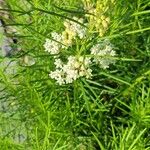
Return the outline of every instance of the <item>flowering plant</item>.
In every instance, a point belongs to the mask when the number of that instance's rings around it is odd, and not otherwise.
[[[46,39],[46,41],[44,45],[45,51],[51,53],[49,54],[54,55],[54,59],[55,59],[54,63],[56,67],[56,70],[50,72],[49,76],[53,79],[57,80],[56,81],[59,85],[71,83],[75,80],[81,77],[90,78],[92,77],[92,69],[90,65],[93,63],[98,64],[100,68],[106,69],[110,67],[108,66],[115,63],[114,59],[110,58],[116,56],[116,52],[113,50],[113,46],[108,39],[106,40],[102,40],[98,42],[89,49],[90,53],[91,54],[86,54],[82,55],[82,54],[77,55],[73,55],[67,56],[67,61],[66,63],[61,60],[61,55],[63,55],[63,49],[68,50],[69,47],[73,48],[72,46],[76,44],[76,39],[83,40],[87,38],[88,32],[88,28],[85,27],[79,24],[80,23],[85,23],[83,18],[81,18],[73,17],[74,20],[79,22],[75,22],[66,20],[64,21],[64,25],[65,29],[61,34],[56,32],[52,32],[51,35],[52,39]],[[85,24],[88,25],[88,23]]]

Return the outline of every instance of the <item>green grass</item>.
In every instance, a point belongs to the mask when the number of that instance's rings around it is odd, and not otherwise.
[[[63,24],[63,20],[67,18],[72,19],[72,16],[84,17],[86,13],[83,9],[83,3],[79,0],[76,1],[72,0],[29,0],[7,0],[7,8],[4,9],[12,14],[10,19],[3,18],[7,26],[17,29],[17,33],[7,33],[7,36],[16,37],[18,41],[17,46],[21,51],[13,53],[9,60],[18,62],[16,74],[9,74],[5,71],[11,66],[0,67],[0,86],[2,87],[0,93],[0,103],[8,105],[6,110],[0,109],[0,149],[3,150],[93,150],[150,150],[150,56],[150,31],[149,24],[150,18],[149,14],[150,4],[149,0],[142,1],[142,0],[127,1],[121,0],[116,2],[114,6],[110,6],[107,15],[112,19],[109,28],[103,37],[99,37],[94,31],[90,32],[87,39],[81,41],[77,40],[76,45],[69,49],[62,52],[66,57],[75,54],[87,54],[89,47],[95,44],[95,40],[109,38],[111,42],[114,46],[117,54],[117,62],[105,71],[93,65],[93,75],[92,79],[81,78],[70,84],[59,86],[48,75],[50,71],[54,69],[54,60],[52,55],[44,51],[43,45],[46,38],[50,38],[50,32],[55,31],[61,33],[64,29]],[[36,62],[33,66],[24,61],[25,55]],[[25,136],[23,142],[18,137],[19,135]],[[92,41],[90,38],[94,33],[95,38]],[[6,59],[1,57],[0,64]],[[94,4],[95,0],[91,0]]]

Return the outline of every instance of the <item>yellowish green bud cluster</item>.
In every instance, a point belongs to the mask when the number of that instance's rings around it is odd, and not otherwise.
[[[89,14],[87,16],[89,20],[88,19],[89,25],[89,27],[91,31],[95,31],[99,33],[100,37],[104,36],[104,35],[108,29],[109,27],[110,21],[110,17],[107,15],[106,15],[109,8],[108,1],[106,0],[97,1],[94,7],[93,3],[89,0],[85,0],[87,1],[83,1],[86,12],[87,10]],[[114,0],[112,0],[111,3],[114,4]]]

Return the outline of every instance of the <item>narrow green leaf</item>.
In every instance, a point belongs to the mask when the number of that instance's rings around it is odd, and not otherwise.
[[[126,33],[127,35],[137,33],[146,31],[150,30],[150,27],[142,29],[131,31],[130,31]]]
[[[74,10],[67,9],[60,7],[59,7],[55,5],[53,5],[54,7],[65,12],[77,14],[81,14],[79,15],[84,14],[95,15],[84,11]]]
[[[104,72],[101,72],[98,74],[106,76],[120,82],[130,86],[131,84],[130,83],[119,78]]]
[[[146,11],[137,12],[131,15],[134,16],[141,15],[150,13],[150,10],[144,10]]]
[[[45,13],[56,16],[67,19],[71,21],[75,22],[81,25],[82,26],[87,27],[85,25],[69,17],[65,16],[61,14],[56,13],[51,11],[47,11],[39,8],[35,8],[35,10]]]
[[[95,134],[93,133],[95,132],[91,132],[98,144],[101,149],[101,150],[105,150],[104,146],[102,144]]]
[[[128,150],[132,150],[133,146],[136,144],[139,139],[144,133],[147,129],[145,128],[144,130],[140,132],[140,133],[137,137],[133,142],[129,148]]]

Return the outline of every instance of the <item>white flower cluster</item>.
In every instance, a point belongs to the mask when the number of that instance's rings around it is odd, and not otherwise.
[[[53,39],[54,40],[48,39],[46,39],[46,41],[44,45],[45,51],[49,52],[51,54],[58,54],[60,51],[61,47],[61,43],[60,43],[62,39],[62,36],[59,34],[55,32],[52,32],[51,35]]]
[[[86,33],[86,28],[80,25],[79,23],[83,23],[83,19],[81,17],[80,19],[76,17],[73,17],[74,20],[80,22],[78,23],[72,21],[66,20],[64,22],[65,30],[60,34],[59,34],[56,32],[52,32],[51,34],[52,40],[50,39],[46,39],[44,46],[45,50],[46,51],[50,53],[51,54],[58,54],[62,48],[67,48],[73,44],[73,40],[78,36],[81,39],[85,37]]]
[[[56,67],[56,70],[55,71],[51,71],[49,75],[51,78],[56,80],[56,81],[59,85],[71,83],[75,80],[79,78],[85,76],[83,77],[90,78],[92,75],[92,71],[89,67],[89,66],[91,63],[91,62],[90,58],[85,58],[82,56],[81,56],[78,58],[74,56],[69,56],[66,64],[64,63],[59,59],[55,59],[55,63],[54,63]]]
[[[113,57],[116,56],[116,52],[114,51],[112,46],[110,42],[107,40],[106,40],[101,43],[94,45],[91,49],[91,54],[94,55],[94,59],[93,61],[100,65],[100,67],[104,69],[109,68],[109,65],[115,63],[115,61]]]
[[[81,39],[85,37],[86,33],[86,28],[75,22],[68,20],[67,19],[64,23],[64,25],[66,28],[64,32],[65,32],[71,37],[69,38],[73,38],[73,39],[77,36]],[[82,24],[84,23],[82,18],[78,19],[80,18],[74,17],[73,16],[73,20],[77,21]]]

